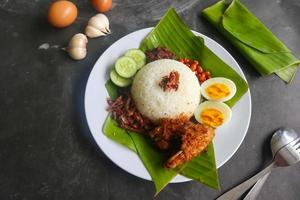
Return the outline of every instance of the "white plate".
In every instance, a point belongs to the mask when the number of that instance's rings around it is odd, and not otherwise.
[[[133,152],[106,137],[102,131],[103,124],[108,114],[106,110],[107,106],[107,93],[104,85],[108,78],[108,74],[115,61],[126,52],[126,50],[139,47],[140,43],[151,30],[153,28],[146,28],[132,33],[125,36],[114,43],[102,54],[95,64],[91,72],[87,83],[85,95],[85,111],[88,124],[91,132],[96,142],[103,152],[117,165],[126,171],[134,175],[147,180],[152,180],[138,156]],[[233,114],[230,123],[222,127],[217,129],[214,143],[217,167],[221,167],[224,163],[228,161],[237,150],[245,137],[249,125],[251,114],[251,103],[250,92],[248,91],[233,108]],[[245,77],[241,69],[238,64],[230,54],[221,46],[216,42],[208,37],[194,31],[195,35],[203,36],[206,46],[210,49],[226,63],[231,66],[236,71],[245,79]],[[183,182],[191,180],[179,175],[172,180],[172,183]]]

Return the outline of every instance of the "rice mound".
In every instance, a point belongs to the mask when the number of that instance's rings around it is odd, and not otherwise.
[[[200,85],[196,76],[186,65],[175,60],[167,59],[162,59],[150,63],[146,65],[140,70],[138,72],[134,78],[131,90],[132,97],[140,113],[151,120],[152,122],[157,123],[162,118],[175,118],[182,114],[191,117],[199,104],[201,96],[200,93]],[[177,71],[179,74],[179,85],[178,90],[164,91],[159,85],[163,77],[168,75],[173,71]]]

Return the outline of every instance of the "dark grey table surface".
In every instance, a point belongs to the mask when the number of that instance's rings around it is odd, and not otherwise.
[[[164,1],[156,0],[141,1],[135,0],[115,0],[112,11],[107,14],[111,23],[112,34],[106,37],[90,40],[88,46],[88,54],[85,60],[77,62],[70,59],[59,47],[65,46],[73,34],[83,31],[88,19],[96,13],[86,1],[75,1],[79,9],[79,16],[75,24],[70,27],[60,30],[50,27],[45,19],[45,13],[50,1],[34,0],[0,0],[0,111],[0,199],[22,200],[55,199],[84,199],[88,200],[97,199],[105,200],[122,199],[152,199],[154,192],[153,184],[129,174],[118,167],[107,158],[96,145],[90,133],[85,120],[83,102],[86,82],[93,65],[100,55],[114,42],[123,36],[136,30],[155,25],[163,13],[170,5],[174,6],[190,27],[216,40],[230,52],[241,66],[248,80],[252,97],[253,109],[249,130],[241,146],[231,159],[219,169],[222,191],[215,191],[194,181],[178,184],[171,184],[164,189],[156,199],[214,199],[225,191],[249,177],[266,165],[271,159],[269,143],[272,132],[282,126],[294,127],[300,133],[300,71],[291,85],[287,85],[274,75],[262,78],[242,56],[232,47],[230,43],[199,15],[199,11],[212,4],[216,0],[185,0]],[[300,0],[241,0],[244,4],[300,57]],[[266,183],[258,199],[287,200],[300,199],[300,164],[292,167],[274,171]],[[47,42],[51,47],[46,51],[38,47]]]

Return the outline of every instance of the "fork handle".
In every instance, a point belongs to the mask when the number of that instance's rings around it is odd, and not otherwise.
[[[271,172],[268,172],[267,174],[262,177],[262,178],[258,180],[248,193],[246,197],[242,200],[255,200],[260,192],[265,182],[269,176]]]
[[[270,165],[263,170],[258,173],[249,179],[240,184],[236,186],[219,197],[215,200],[236,200],[240,198],[243,193],[244,193],[252,186],[262,177],[269,172],[275,167],[275,163],[273,161]]]

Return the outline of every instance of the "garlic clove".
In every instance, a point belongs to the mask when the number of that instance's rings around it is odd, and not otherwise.
[[[102,14],[97,14],[97,15],[93,17],[89,20],[88,25],[92,26],[98,29],[103,29],[109,26],[109,24],[108,20],[106,16]]]
[[[109,21],[107,17],[103,14],[99,13],[91,18],[88,22],[88,24],[85,30],[86,35],[91,38],[102,36],[104,36],[109,33],[110,33],[109,25]]]
[[[106,35],[106,33],[101,31],[102,30],[99,30],[91,26],[87,26],[85,30],[85,34],[90,38],[93,38]]]
[[[87,37],[83,34],[79,33],[80,34],[75,34],[71,39],[69,43],[69,48],[72,47],[86,47],[86,45],[88,42],[88,41]]]
[[[103,31],[101,32],[108,34],[112,33],[111,32],[109,28],[105,28],[100,30]]]
[[[71,39],[68,46],[67,51],[70,57],[76,60],[80,60],[86,57],[87,52],[86,48],[88,41],[87,37],[83,34],[81,33],[77,33],[79,34],[75,34]]]
[[[83,34],[82,33],[78,33],[74,35],[71,39],[71,41],[74,40],[82,40],[86,42],[88,42],[88,41],[87,37]]]
[[[74,48],[68,49],[69,56],[75,60],[80,60],[86,57],[87,51],[86,49],[78,47],[76,47]]]

